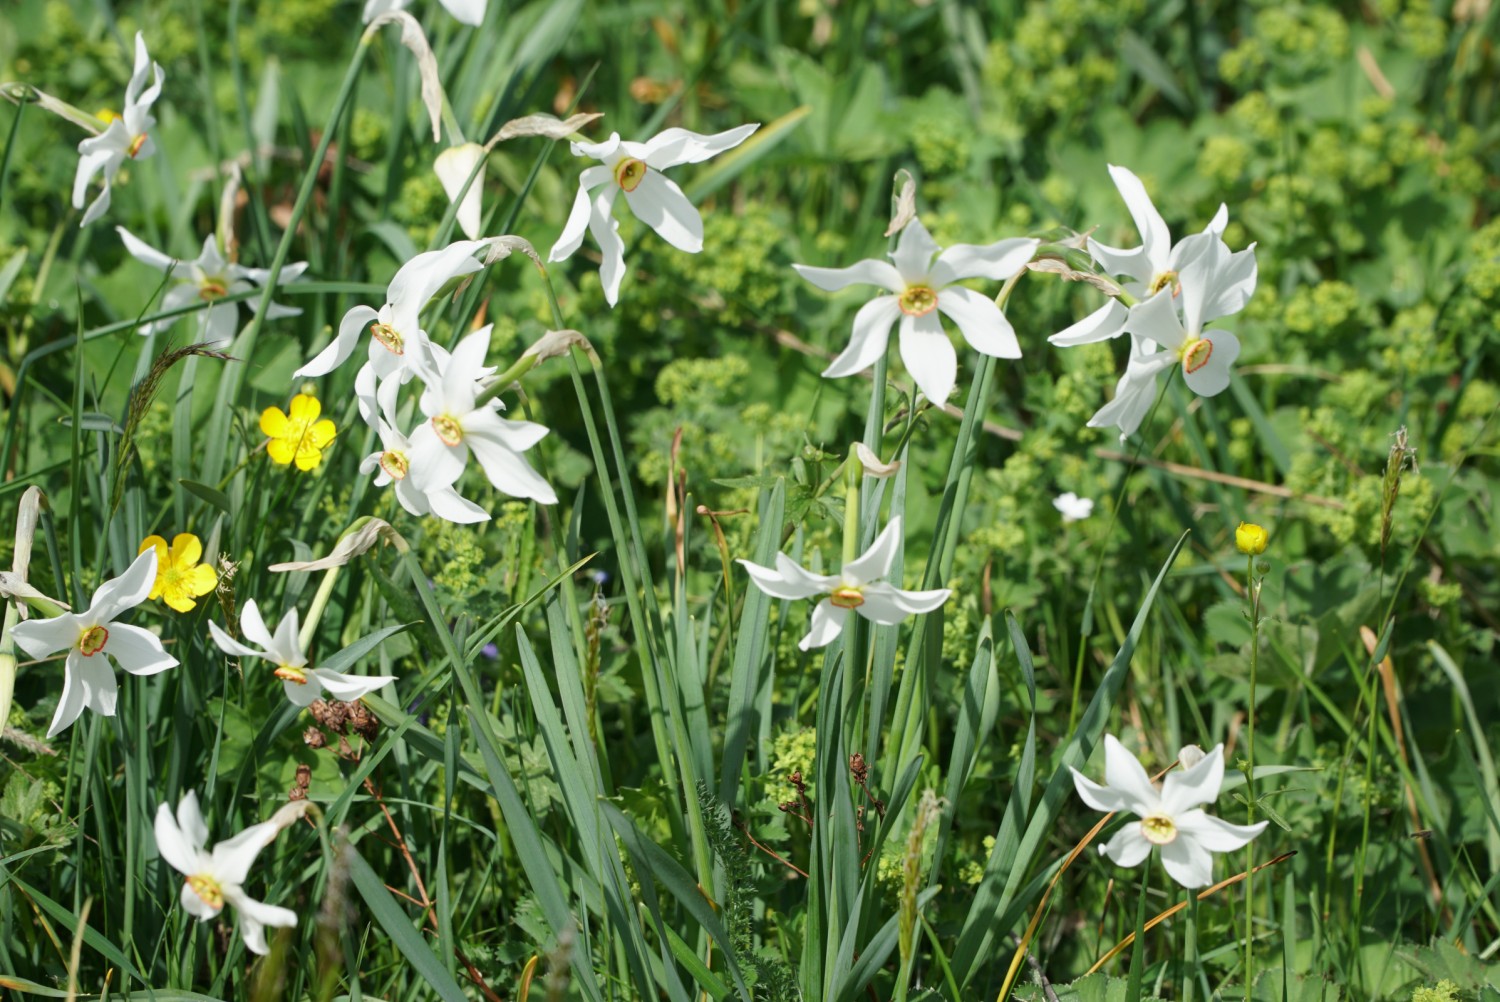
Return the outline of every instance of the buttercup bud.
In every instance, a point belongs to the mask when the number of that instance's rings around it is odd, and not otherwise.
[[[1235,537],[1237,549],[1242,553],[1249,555],[1259,555],[1265,551],[1268,541],[1268,532],[1258,524],[1241,522],[1236,530]]]

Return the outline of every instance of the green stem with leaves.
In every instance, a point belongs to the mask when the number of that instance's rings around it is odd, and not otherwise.
[[[1259,631],[1261,619],[1260,584],[1256,577],[1255,555],[1247,554],[1247,591],[1249,602],[1249,616],[1252,630],[1250,658],[1247,733],[1247,763],[1246,778],[1247,824],[1254,824],[1256,815],[1255,770],[1255,747],[1257,676],[1259,653]],[[1244,946],[1245,998],[1249,1002],[1253,980],[1253,946],[1255,842],[1252,838],[1246,847],[1245,936]]]

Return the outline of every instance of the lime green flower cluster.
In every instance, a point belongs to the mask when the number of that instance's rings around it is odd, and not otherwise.
[[[715,212],[705,218],[705,244],[719,249],[713,254],[679,255],[675,262],[681,275],[692,287],[715,291],[723,300],[723,307],[715,309],[715,321],[727,328],[736,327],[784,310],[788,300],[787,260],[784,252],[785,226],[774,219],[769,206],[754,202],[739,213]]]
[[[781,732],[773,739],[771,772],[767,779],[767,795],[777,803],[796,799],[797,791],[785,779],[794,772],[801,772],[810,795],[813,789],[813,766],[815,758],[816,738],[816,729],[809,727]]]
[[[1451,980],[1441,979],[1434,987],[1419,986],[1413,989],[1410,1002],[1458,1002],[1459,996],[1459,986]]]
[[[1119,79],[1121,64],[1117,56],[1116,40],[1145,14],[1146,4],[1141,0],[1113,3],[1096,0],[1058,0],[1054,2],[1029,4],[1012,31],[1001,35],[988,47],[981,78],[987,92],[1001,94],[982,124],[986,132],[1001,139],[1017,142],[1043,125],[1051,126],[1090,113],[1099,94],[1110,91]]]

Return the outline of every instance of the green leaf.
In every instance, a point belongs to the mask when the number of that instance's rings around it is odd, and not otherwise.
[[[350,878],[375,919],[399,950],[426,982],[428,989],[445,1002],[468,1002],[467,997],[445,966],[427,945],[420,933],[415,929],[410,918],[386,888],[383,882],[351,843],[342,847]]]
[[[179,484],[189,493],[226,514],[232,514],[230,498],[225,493],[207,485],[186,479],[179,479]]]

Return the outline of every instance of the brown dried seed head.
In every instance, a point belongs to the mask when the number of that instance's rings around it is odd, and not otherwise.
[[[310,726],[304,731],[303,738],[304,742],[309,748],[318,749],[326,746],[326,737],[323,731],[317,726]]]
[[[295,780],[298,787],[304,790],[310,785],[311,775],[311,767],[305,763],[299,763],[295,772]]]

